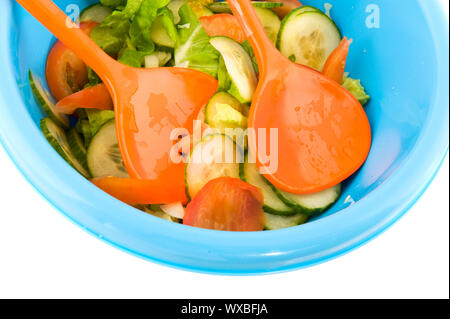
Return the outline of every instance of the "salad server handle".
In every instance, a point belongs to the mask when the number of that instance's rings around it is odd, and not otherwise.
[[[226,0],[230,6],[233,13],[236,17],[251,45],[254,51],[259,65],[263,70],[270,65],[270,61],[274,60],[273,58],[277,57],[278,59],[279,53],[269,38],[250,0]]]

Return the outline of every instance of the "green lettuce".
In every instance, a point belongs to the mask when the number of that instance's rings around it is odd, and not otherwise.
[[[84,146],[87,148],[89,145],[92,139],[91,133],[90,132],[89,121],[86,119],[79,119],[76,125],[75,126],[76,131],[82,135],[84,140]]]
[[[349,77],[344,77],[344,81],[342,85],[342,86],[355,96],[355,97],[363,106],[369,102],[370,96],[366,94],[365,90],[360,81],[360,80],[353,79]]]
[[[175,45],[177,45],[179,40],[178,33],[176,26],[174,22],[174,15],[172,11],[167,7],[164,7],[159,10],[158,14],[161,18],[161,19],[163,26],[166,30],[170,38],[174,41]]]
[[[173,15],[167,6],[171,0],[128,0],[123,10],[116,10],[91,32],[91,37],[104,51],[113,56],[117,56],[119,62],[135,67],[141,67],[145,56],[152,54],[155,49],[155,45],[150,37],[150,29],[157,16],[162,16],[163,25],[167,30],[169,35],[176,41],[178,36],[173,20]],[[107,4],[111,6],[118,4],[120,2],[114,2]]]
[[[184,4],[179,10],[180,21],[178,27],[179,40],[175,50],[175,66],[182,67],[186,67],[204,72],[213,76],[217,77],[219,61],[219,53],[209,42],[209,37],[202,27],[197,17],[192,10],[189,4]]]
[[[86,148],[88,147],[92,139],[95,135],[105,123],[115,118],[114,111],[107,110],[87,109],[79,109],[77,113],[78,113],[78,121],[75,126],[75,130],[82,135],[84,139],[84,143]]]
[[[87,119],[88,117],[91,136],[95,136],[95,135],[100,129],[104,124],[112,119],[114,119],[115,115],[114,111],[110,110],[87,109],[86,109]]]
[[[124,19],[118,15],[111,15],[104,20],[101,24],[93,29],[90,36],[93,41],[107,53],[110,55],[115,55],[121,50],[123,46],[130,27],[130,23],[128,19]]]
[[[118,54],[122,50],[131,27],[131,20],[140,8],[142,3],[145,0],[128,0],[123,10],[116,10],[109,16],[98,26],[93,29],[90,36],[105,52],[113,56]]]
[[[230,89],[232,82],[227,70],[226,67],[224,60],[222,56],[221,55],[219,59],[218,72],[218,90],[221,91],[227,91]]]
[[[100,3],[104,6],[105,6],[109,7],[113,9],[117,9],[125,6],[127,2],[127,0],[100,0]]]
[[[153,42],[150,37],[150,29],[155,19],[158,15],[158,10],[162,8],[167,6],[170,0],[144,0],[142,3],[133,20],[130,29],[130,35],[131,43],[135,46],[137,51],[148,52],[150,55],[154,50],[155,46]]]
[[[142,66],[144,57],[148,54],[150,53],[147,52],[137,51],[135,46],[133,45],[129,36],[127,36],[124,45],[122,49],[118,54],[118,61],[122,63],[130,66],[139,68]]]
[[[256,73],[259,73],[259,68],[258,66],[256,57],[252,47],[251,46],[249,41],[247,40],[245,40],[245,41],[241,43],[242,47],[246,50],[250,57],[252,61],[252,63]]]
[[[136,51],[136,50],[131,48],[127,48],[122,51],[122,52],[118,60],[120,62],[127,65],[137,68],[141,68],[144,60],[145,56],[149,55],[151,52]]]
[[[87,65],[88,77],[88,81],[85,85],[84,88],[91,87],[96,85],[102,83],[102,81],[98,75],[88,66]]]

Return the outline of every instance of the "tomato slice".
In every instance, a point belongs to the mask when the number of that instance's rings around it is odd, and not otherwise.
[[[56,105],[58,111],[65,114],[72,114],[79,108],[93,108],[103,110],[112,110],[114,105],[110,95],[104,83],[83,89],[66,97],[59,101]]]
[[[199,18],[200,21],[203,28],[210,37],[215,36],[226,36],[231,38],[240,43],[246,40],[246,38],[243,30],[239,24],[237,18],[230,14],[222,13],[224,14],[216,14],[209,16],[203,16]]]
[[[212,180],[207,183],[187,206],[183,223],[187,225],[196,227],[226,231],[260,231],[264,229],[265,218],[263,211],[263,196],[259,189],[238,179],[229,177],[222,177]]]
[[[48,56],[46,67],[46,76],[48,85],[51,92],[54,97],[58,101],[71,94],[80,90],[87,82],[88,78],[87,69],[85,63],[80,59],[61,42],[59,41],[55,43]],[[80,27],[85,33],[89,35],[93,28],[98,24],[94,22],[88,22],[80,24]]]
[[[275,2],[282,2],[283,6],[281,7],[271,9],[278,14],[277,15],[281,18],[283,18],[293,10],[297,8],[302,6],[301,2],[297,0],[266,0],[264,1]]]
[[[99,25],[99,23],[92,21],[88,21],[90,22],[86,22],[80,23],[80,29],[86,33],[84,34],[90,35],[90,34],[93,29],[94,28]]]
[[[322,74],[330,78],[340,84],[342,84],[345,71],[346,63],[349,50],[352,40],[348,40],[345,36],[338,47],[331,53],[326,62],[323,69]]]
[[[172,181],[168,181],[166,184],[162,185],[158,181],[127,178],[109,177],[94,178],[90,181],[105,192],[119,200],[131,205],[140,204],[155,204],[179,202],[184,203],[188,200],[184,191],[179,191],[185,189],[176,185],[174,186]]]

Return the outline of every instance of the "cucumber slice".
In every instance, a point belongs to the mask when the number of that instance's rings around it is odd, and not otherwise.
[[[144,212],[150,215],[166,220],[172,222],[178,222],[178,219],[175,218],[169,215],[164,212],[158,207],[155,207],[158,205],[151,205],[151,207],[147,206],[144,208]]]
[[[232,141],[234,140],[223,134],[213,134],[205,137],[198,143],[194,147],[189,157],[185,172],[186,193],[191,199],[211,180],[225,176],[239,178],[239,163],[242,163],[244,159],[243,150]]]
[[[86,8],[81,12],[80,17],[80,22],[95,22],[100,23],[113,12],[113,10],[98,3],[90,6]]]
[[[232,13],[231,9],[229,5],[226,1],[222,1],[224,2],[215,2],[209,5],[209,9],[215,13]],[[251,1],[253,6],[256,8],[270,9],[280,7],[284,5],[280,2],[276,2],[256,1]]]
[[[79,119],[76,125],[75,124],[75,129],[83,136],[84,140],[84,145],[86,149],[89,145],[92,138],[89,122],[89,120],[85,119]]]
[[[306,12],[323,12],[317,8],[310,6],[309,6],[304,5],[296,9],[298,12],[298,14]]]
[[[145,68],[155,68],[159,67],[159,60],[157,56],[153,54],[147,56],[145,56],[144,60],[144,64]]]
[[[201,1],[195,0],[172,0],[174,1],[170,1],[170,2],[167,6],[172,12],[174,16],[174,23],[177,24],[180,22],[179,10],[186,2],[190,5],[192,10],[197,17],[208,16],[215,14],[210,10],[206,6],[208,3],[214,1],[212,0],[205,0]]]
[[[255,8],[255,10],[258,16],[262,23],[267,34],[271,41],[275,44],[277,41],[279,30],[280,30],[281,22],[279,18],[273,11],[269,9]]]
[[[322,71],[324,65],[328,57],[339,44],[341,40],[341,34],[335,23],[326,15],[319,11],[304,11],[301,7],[294,10],[285,17],[281,23],[277,46],[281,53],[292,61],[301,64],[306,65],[318,71]]]
[[[268,230],[274,230],[292,227],[300,225],[306,223],[309,217],[305,214],[297,214],[290,216],[281,216],[265,213],[265,229]]]
[[[170,60],[172,56],[170,52],[160,51],[156,51],[150,55],[149,55],[144,58],[145,64],[145,68],[150,68],[161,67],[165,65]]]
[[[240,128],[247,129],[247,120],[246,115],[248,115],[248,108],[239,102],[236,98],[225,92],[218,92],[211,98],[206,107],[205,112],[206,120],[205,118],[206,123],[212,127],[220,129],[231,128]]]
[[[49,118],[51,118],[55,123],[65,129],[69,127],[69,117],[66,115],[58,112],[56,108],[54,101],[49,92],[45,89],[40,79],[34,74],[33,74],[30,69],[29,74],[29,79],[31,88],[34,96],[37,101],[41,106]]]
[[[158,45],[171,48],[174,48],[176,43],[175,42],[169,35],[166,29],[163,24],[163,18],[162,16],[158,16],[154,21],[150,29],[150,38]]]
[[[248,107],[240,103],[236,98],[225,92],[218,92],[209,101],[205,109],[205,123],[209,125],[210,127],[218,129],[221,133],[226,134],[230,137],[240,146],[246,149],[247,145],[246,131],[247,125]],[[242,130],[235,130],[240,129]]]
[[[261,175],[255,163],[248,163],[248,154],[245,159],[245,162],[240,165],[240,178],[244,181],[257,187],[262,191],[264,199],[264,204],[263,208],[265,212],[272,214],[279,215],[293,215],[297,212],[291,207],[286,205],[276,194],[272,188],[270,183]]]
[[[203,5],[196,0],[190,0],[192,1],[188,1],[195,15],[199,18],[203,16],[210,16],[214,14],[214,12],[212,11],[207,7]]]
[[[172,54],[171,52],[163,51],[157,51],[153,53],[158,57],[159,62],[159,66],[163,66],[167,64],[171,59],[172,58]]]
[[[110,120],[102,126],[92,139],[87,152],[87,163],[89,170],[94,178],[98,177],[111,176],[122,178],[127,178],[129,176],[124,165],[118,145],[115,126],[115,120]]]
[[[87,156],[87,151],[85,147],[84,142],[80,135],[76,130],[75,128],[71,128],[67,133],[67,138],[70,149],[75,158],[76,158],[85,169],[87,169],[87,161],[86,154]]]
[[[237,42],[227,37],[219,36],[210,38],[210,42],[216,50],[218,50],[224,59],[225,65],[232,82],[231,87],[228,92],[235,97],[242,103],[250,103],[257,85],[257,76],[252,64],[252,61],[246,50]]]
[[[43,133],[45,137],[50,144],[64,160],[86,178],[90,177],[89,173],[77,159],[73,154],[70,148],[65,131],[52,120],[52,119],[48,117],[40,120],[40,126]]]
[[[323,212],[333,205],[337,201],[340,196],[341,192],[341,184],[338,185],[317,193],[309,194],[294,194],[283,191],[272,186],[275,192],[279,197],[285,204],[294,208],[298,212],[307,214],[308,216],[312,216],[317,215]]]
[[[206,108],[206,123],[215,128],[218,128],[225,131],[225,129],[230,128],[241,128],[245,129],[247,126],[247,118],[240,112],[232,107],[231,105],[222,103],[214,103],[214,104]]]

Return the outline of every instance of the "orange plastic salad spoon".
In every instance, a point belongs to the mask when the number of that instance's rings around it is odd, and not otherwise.
[[[170,151],[175,141],[170,140],[171,131],[176,128],[185,128],[192,132],[194,119],[201,108],[217,90],[218,83],[213,77],[198,71],[182,68],[165,68],[145,69],[133,68],[117,62],[104,52],[86,35],[50,0],[16,0],[101,77],[112,97],[114,104],[118,140],[123,159],[129,175],[133,178],[145,179],[151,181],[149,185],[153,185],[149,190],[158,191],[158,185],[171,185],[164,187],[164,202],[185,201],[184,163],[174,163],[170,158]]]
[[[262,24],[249,0],[227,0],[242,27],[256,55],[260,72],[258,86],[254,94],[249,116],[249,127],[255,130],[255,138],[249,141],[250,151],[255,154],[257,164],[267,179],[277,187],[288,192],[303,194],[317,192],[336,185],[351,175],[366,161],[371,145],[371,131],[368,119],[361,105],[350,93],[337,83],[310,68],[292,62],[283,56],[274,46],[266,34]],[[270,127],[278,130],[278,150],[264,135],[270,136]],[[273,156],[264,156],[270,151]]]

